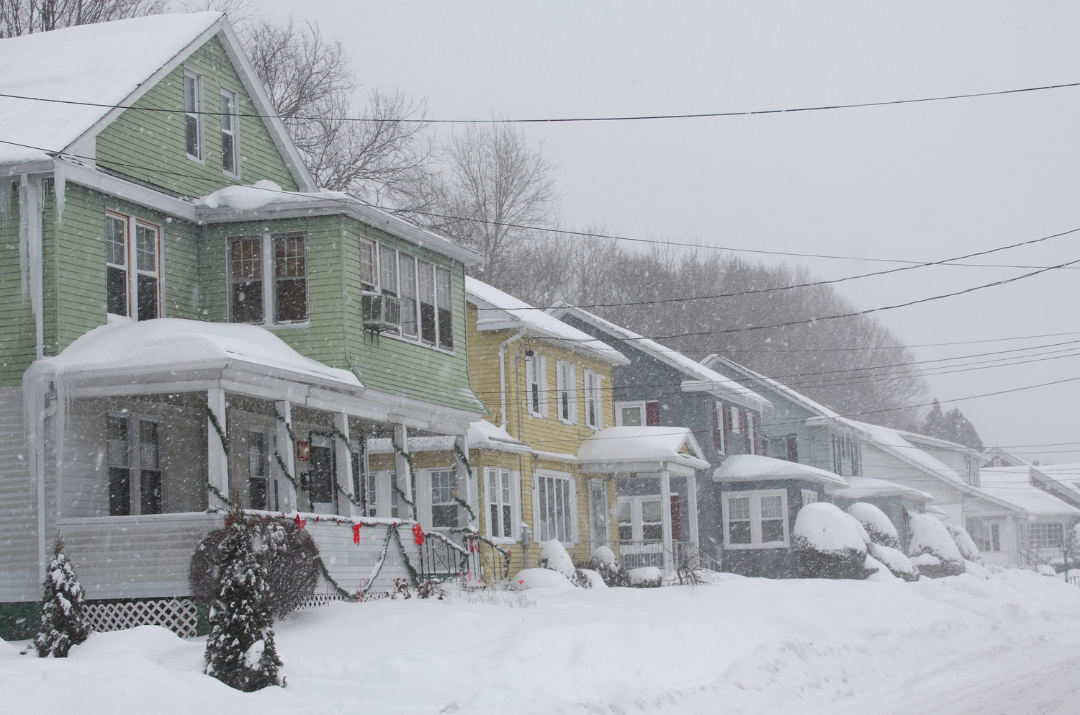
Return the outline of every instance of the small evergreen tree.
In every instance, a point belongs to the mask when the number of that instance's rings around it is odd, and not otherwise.
[[[51,654],[57,658],[67,657],[71,647],[87,640],[89,632],[83,611],[84,592],[69,561],[63,552],[64,547],[62,539],[58,536],[53,549],[54,556],[49,565],[43,588],[42,611],[40,629],[35,639],[35,647],[40,658]]]
[[[257,556],[252,543],[252,530],[241,514],[233,511],[220,546],[221,577],[217,597],[209,615],[210,629],[205,653],[206,673],[239,690],[250,692],[281,683],[279,677],[280,661],[274,644],[273,623],[266,569]]]

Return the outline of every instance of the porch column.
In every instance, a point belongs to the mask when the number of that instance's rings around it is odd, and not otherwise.
[[[278,413],[285,421],[278,420],[276,426],[276,449],[289,475],[294,479],[296,474],[295,465],[296,448],[288,432],[291,426],[291,403],[287,401],[276,401],[275,408]],[[281,511],[299,510],[296,489],[293,483],[282,471],[281,466],[275,458],[276,472],[280,475],[278,479],[280,503]]]
[[[458,497],[472,508],[476,514],[477,505],[473,503],[472,497],[473,493],[470,487],[471,476],[466,465],[459,455],[455,453],[457,493]],[[468,455],[469,451],[467,434],[455,435],[455,445],[461,454]],[[466,524],[475,528],[479,528],[478,519],[470,519],[466,510],[466,515],[459,522],[463,520]]]
[[[404,494],[406,499],[415,503],[415,499],[411,487],[411,469],[407,459],[395,449],[395,468],[396,484],[401,493],[396,495],[398,506],[398,516],[402,519],[416,519],[417,515],[405,500],[401,498],[400,494]],[[402,424],[394,424],[394,442],[404,453],[409,453],[409,449],[407,433],[407,427]]]
[[[360,510],[352,501],[358,501],[358,496],[354,491],[352,475],[352,451],[350,447],[351,436],[349,430],[349,424],[348,415],[344,413],[335,413],[334,418],[335,429],[340,433],[335,440],[335,461],[337,468],[337,481],[349,498],[344,498],[341,494],[335,495],[338,500],[338,513],[352,517],[360,516]]]
[[[664,577],[671,577],[674,573],[671,510],[670,472],[664,468],[661,472],[661,507],[663,546]]]
[[[228,458],[223,440],[218,433],[219,427],[222,435],[227,435],[226,408],[226,397],[224,389],[220,388],[207,389],[207,403],[209,411],[207,418],[207,450],[208,482],[220,492],[226,499],[230,498],[229,489]],[[208,500],[208,506],[228,506],[227,502],[222,504],[220,498],[211,491]],[[209,417],[212,413],[214,420]],[[217,427],[213,424],[216,419]]]
[[[699,543],[698,520],[697,489],[697,485],[696,476],[690,476],[686,478],[687,486],[687,501],[689,536],[689,540],[692,545],[692,551],[696,554],[700,547]]]

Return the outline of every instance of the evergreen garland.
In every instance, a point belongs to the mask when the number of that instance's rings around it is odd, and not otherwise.
[[[84,642],[88,638],[89,632],[84,613],[84,592],[69,561],[63,552],[64,544],[59,536],[54,543],[53,555],[43,586],[42,611],[40,629],[34,641],[38,656],[45,657],[51,654],[57,658],[67,657],[71,647]]]
[[[266,569],[255,554],[249,526],[240,511],[233,511],[219,548],[222,570],[217,598],[209,614],[210,630],[205,651],[206,673],[235,689],[251,692],[273,685],[284,685],[279,675],[282,663],[276,652]]]

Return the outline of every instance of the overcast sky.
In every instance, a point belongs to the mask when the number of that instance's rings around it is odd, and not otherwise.
[[[365,86],[400,89],[426,100],[433,118],[515,118],[630,115],[753,110],[880,101],[1080,82],[1080,3],[772,3],[538,3],[474,2],[440,3],[324,1],[303,6],[283,0],[262,0],[257,7],[274,19],[317,20],[325,34],[342,39]],[[571,228],[601,223],[612,233],[718,246],[859,257],[931,261],[1080,228],[1080,87],[1015,95],[910,105],[769,116],[615,123],[528,125],[526,131],[554,163],[563,223]],[[910,345],[986,340],[1078,331],[1075,335],[914,350],[925,360],[1080,339],[1080,271],[1067,269],[878,316]],[[1026,456],[1056,462],[1080,460],[1080,445],[1029,446],[1078,442],[1079,381],[955,403],[972,419],[987,445],[1013,445]],[[975,286],[1028,272],[1018,268],[938,267],[839,284],[838,290],[864,309]],[[1080,376],[1080,342],[1050,360],[929,377],[931,393],[944,401]],[[1080,259],[1080,233],[981,259],[985,263],[1044,266]],[[890,267],[870,260],[790,259],[830,279]]]

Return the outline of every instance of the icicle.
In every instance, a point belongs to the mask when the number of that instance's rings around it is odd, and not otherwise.
[[[19,183],[19,253],[21,292],[23,301],[27,299],[28,237],[29,223],[28,206],[29,200],[28,195],[29,189],[28,178],[26,174],[22,174]]]
[[[4,179],[0,184],[0,226],[6,229],[8,221],[10,217],[10,210],[13,182],[9,179]]]
[[[41,176],[28,177],[27,186],[26,216],[27,220],[27,258],[29,266],[29,285],[31,306],[35,321],[36,345],[37,352],[36,357],[41,358],[44,354],[43,315],[42,309],[43,289],[43,271],[42,200],[43,196]]]
[[[56,217],[58,225],[63,227],[63,215],[66,202],[66,164],[58,159],[54,161],[54,188]]]

